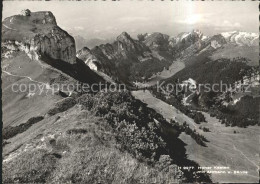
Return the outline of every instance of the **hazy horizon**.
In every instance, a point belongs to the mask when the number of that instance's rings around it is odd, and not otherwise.
[[[204,2],[200,1],[169,2],[155,1],[121,1],[117,2],[97,1],[80,1],[78,2],[72,1],[3,1],[3,19],[10,16],[20,13],[22,9],[30,9],[32,12],[37,11],[49,11],[53,12],[59,26],[75,36],[80,35],[87,39],[99,38],[102,39],[110,39],[115,37],[124,31],[128,32],[131,36],[136,37],[137,34],[142,33],[161,32],[173,36],[181,32],[191,31],[193,29],[199,29],[206,35],[211,35],[222,32],[238,30],[258,33],[259,17],[258,2],[250,1],[241,2],[235,1],[208,1]]]

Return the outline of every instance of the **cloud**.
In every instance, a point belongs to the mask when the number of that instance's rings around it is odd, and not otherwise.
[[[176,23],[185,24],[183,25],[201,26],[205,26],[210,27],[216,30],[234,29],[238,29],[242,27],[241,23],[237,22],[233,22],[229,20],[225,19],[224,20],[218,17],[218,18],[213,14],[190,14],[192,15],[188,15],[185,17],[180,18],[176,18],[180,20],[175,20]]]
[[[237,22],[232,22],[228,20],[224,20],[223,22],[217,23],[213,26],[215,27],[214,29],[218,31],[224,31],[233,30],[237,30],[241,28],[242,27],[241,23]]]
[[[234,24],[234,27],[241,27],[241,24],[237,22]]]
[[[80,31],[84,30],[84,28],[80,26],[77,26],[73,28],[75,29],[73,30]]]
[[[222,24],[221,22],[221,24],[217,25],[218,27],[229,28],[237,28],[241,27],[241,24],[239,22],[235,22],[233,23],[227,20],[224,20]]]
[[[183,18],[179,18],[179,20],[174,20],[174,22],[182,24],[193,25],[197,24],[206,23],[208,24],[210,21],[209,16],[211,15],[209,14],[188,14],[187,16]]]
[[[202,20],[204,20],[203,16],[200,14],[195,14],[193,15],[192,15],[182,20],[179,20],[176,22],[184,24],[192,25],[202,22]]]
[[[81,26],[70,27],[62,25],[60,25],[61,28],[67,31],[72,31],[79,32],[85,30],[85,28]]]
[[[141,22],[145,21],[148,21],[149,19],[149,17],[132,17],[128,16],[130,17],[123,17],[119,18],[119,21],[127,23],[136,22],[138,22],[143,21]]]
[[[94,33],[100,33],[102,31],[100,29],[96,29],[95,28]]]
[[[107,31],[115,31],[119,29],[117,27],[109,26],[111,25],[104,27],[104,30]]]

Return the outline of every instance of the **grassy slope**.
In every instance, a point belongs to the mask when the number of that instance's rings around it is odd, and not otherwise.
[[[164,118],[169,119],[176,117],[176,119],[179,123],[183,123],[185,121],[189,124],[190,128],[195,129],[200,134],[206,137],[209,142],[207,142],[207,147],[200,146],[189,136],[183,133],[178,137],[186,143],[187,155],[188,158],[197,162],[201,166],[207,167],[222,166],[229,166],[231,171],[238,170],[245,170],[249,171],[248,175],[238,174],[212,174],[212,178],[214,182],[249,183],[253,183],[258,181],[257,178],[258,175],[256,165],[252,164],[257,162],[258,158],[256,154],[260,151],[258,146],[259,142],[258,137],[260,128],[256,126],[251,126],[245,129],[236,127],[226,127],[222,124],[215,117],[210,117],[208,113],[203,113],[206,118],[207,123],[195,124],[193,120],[187,117],[173,107],[158,99],[157,99],[147,92],[138,91],[133,93],[137,98],[148,104],[148,106],[154,109],[159,113],[163,115]],[[200,126],[209,128],[210,132],[205,132],[199,129]],[[238,132],[235,135],[234,131]]]
[[[52,103],[61,98],[61,97],[56,95],[52,96],[50,91],[45,90],[41,94],[38,88],[37,92],[33,98],[28,97],[29,91],[24,92],[13,92],[12,88],[12,84],[25,84],[28,88],[29,84],[31,84],[40,85],[40,84],[29,80],[28,78],[24,77],[11,76],[3,72],[2,73],[2,87],[3,117],[3,121],[4,127],[7,125],[20,123],[27,121],[31,117],[37,116],[42,113],[46,112]],[[61,77],[61,73],[54,70],[43,67],[36,61],[31,61],[26,54],[21,52],[22,53],[17,53],[16,57],[9,59],[3,59],[1,64],[3,70],[15,75],[22,76],[27,76],[32,78],[33,80],[48,83],[53,79],[57,79]],[[19,90],[16,87],[15,90]]]
[[[223,83],[228,84],[232,84],[236,81],[240,80],[242,78],[242,74],[239,73],[242,69],[246,70],[250,69],[250,65],[249,67],[246,63],[231,61],[227,59],[221,59],[213,61],[206,55],[203,56],[197,57],[198,60],[195,61],[191,64],[185,67],[185,68],[166,80],[168,82],[175,81],[173,80],[178,79],[181,81],[186,80],[190,78],[194,79],[197,82],[201,84],[207,84],[207,83],[211,84],[218,83],[222,80]]]
[[[75,84],[79,81],[91,84],[97,82],[104,82],[104,80],[99,76],[92,71],[80,60],[77,61],[77,64],[73,65],[67,64],[59,60],[55,60],[45,57],[38,61],[32,60],[23,52],[16,52],[12,58],[7,59],[3,58],[1,63],[3,71],[9,72],[7,73],[4,72],[2,73],[3,105],[3,116],[4,124],[8,124],[17,122],[22,121],[26,121],[29,117],[36,116],[41,113],[46,112],[52,103],[61,98],[59,95],[52,95],[52,91],[45,88],[41,92],[39,86],[34,97],[35,98],[29,98],[29,91],[23,92],[12,92],[12,84],[19,84],[26,85],[28,88],[30,84],[38,85],[37,86],[41,85],[43,87],[42,83],[55,84],[63,84],[63,87],[67,84]],[[21,109],[22,109],[27,109],[26,115]],[[12,76],[7,74],[10,73],[17,76]],[[18,90],[17,86],[14,90]],[[65,91],[68,88],[64,87]],[[12,107],[17,106],[17,109]],[[28,78],[29,76],[33,81]]]
[[[222,48],[218,50],[212,55],[212,59],[215,60],[222,58],[229,58],[231,59],[237,57],[243,57],[247,58],[251,60],[248,64],[254,66],[255,66],[259,65],[259,46],[250,46],[252,47],[244,46],[235,46],[231,44],[227,44],[229,45],[226,45]]]
[[[257,183],[258,181],[257,163],[259,159],[257,155],[260,151],[258,146],[259,142],[258,136],[260,128],[256,126],[251,126],[247,128],[231,127],[227,127],[220,123],[218,119],[211,117],[207,113],[203,113],[208,123],[202,123],[200,126],[208,128],[212,132],[200,132],[210,141],[207,148],[203,147],[197,145],[194,140],[190,139],[187,135],[181,134],[180,138],[187,144],[186,148],[187,150],[188,158],[196,161],[202,166],[229,166],[232,174],[212,174],[212,179],[214,182],[233,183]],[[248,171],[248,174],[234,174],[233,170],[244,171]]]
[[[191,165],[197,166],[195,162],[186,159],[184,146],[183,142],[178,139],[179,131],[170,125],[158,114],[139,101],[134,99],[129,93],[99,93],[94,96],[89,94],[86,94],[77,98],[78,105],[71,107],[67,102],[73,99],[66,98],[55,105],[56,107],[55,113],[51,113],[42,120],[30,126],[27,130],[8,139],[3,151],[4,161],[3,174],[5,182],[41,182],[54,183],[58,181],[67,182],[97,183],[98,179],[108,183],[132,183],[144,180],[151,184],[151,179],[160,178],[162,183],[168,183],[168,179],[178,175],[172,170],[177,164],[182,166]],[[191,182],[194,176],[192,172],[184,171],[184,178]],[[199,181],[210,181],[209,176],[197,175]]]
[[[157,170],[152,168],[144,163],[141,163],[127,153],[122,153],[116,148],[117,144],[112,133],[112,130],[106,127],[106,122],[101,118],[96,117],[90,114],[86,111],[83,111],[78,108],[74,108],[67,112],[60,114],[61,118],[56,121],[57,116],[54,116],[35,125],[24,134],[21,134],[11,140],[12,143],[6,146],[4,152],[7,152],[18,147],[18,149],[10,154],[5,159],[13,157],[10,161],[4,161],[3,174],[3,178],[5,182],[41,182],[54,183],[58,182],[95,183],[100,181],[108,183],[135,182],[135,180],[148,179],[152,176],[159,174]],[[159,172],[163,174],[163,170]],[[77,132],[76,130],[82,130]]]
[[[94,101],[97,107],[90,112],[81,106],[76,106],[64,112],[47,117],[43,120],[33,125],[26,131],[7,140],[9,144],[5,145],[3,153],[4,157],[3,176],[5,182],[40,182],[55,183],[57,182],[96,183],[100,180],[107,183],[130,183],[139,182],[143,179],[149,181],[155,177],[162,179],[164,182],[176,174],[168,169],[171,164],[171,159],[163,159],[168,157],[161,156],[155,163],[155,165],[147,165],[147,163],[140,161],[144,157],[139,155],[138,160],[128,153],[139,152],[138,149],[132,148],[124,149],[123,139],[127,138],[126,135],[120,138],[120,134],[116,130],[112,128],[106,118],[98,117],[94,114],[100,112],[98,111],[101,102]],[[139,141],[143,142],[136,137],[136,140],[129,140],[128,143],[136,141],[136,146]],[[121,101],[117,106],[121,106]]]

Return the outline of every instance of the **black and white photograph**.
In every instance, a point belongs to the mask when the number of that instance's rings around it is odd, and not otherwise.
[[[77,1],[55,0],[51,1],[6,0],[2,1],[1,47],[1,65],[2,153],[2,184],[71,184],[173,184],[260,183],[260,88],[259,45],[259,1],[195,1],[181,0],[177,1],[145,0],[95,0]]]

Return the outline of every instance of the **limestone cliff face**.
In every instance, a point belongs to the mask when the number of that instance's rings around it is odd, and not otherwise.
[[[60,59],[67,62],[71,64],[75,63],[76,59],[76,55],[75,42],[73,38],[64,31],[58,27],[54,27],[47,35],[43,34],[39,34],[34,37],[30,42],[30,51],[36,53],[45,54],[55,59]]]
[[[86,48],[88,47],[83,47],[82,49],[78,51],[76,56],[80,59],[84,61],[86,65],[88,65],[91,70],[97,71],[98,69],[97,65],[98,61],[96,57],[91,53],[90,49]]]
[[[2,22],[3,28],[2,32],[3,40],[2,46],[6,52],[1,56],[6,57],[10,57],[12,52],[19,51],[24,51],[28,54],[31,59],[39,59],[43,56],[49,57],[53,59],[58,59],[66,62],[72,64],[76,63],[76,51],[74,38],[65,31],[58,27],[54,15],[50,12],[33,12],[27,16],[21,15],[17,15],[7,18]]]

